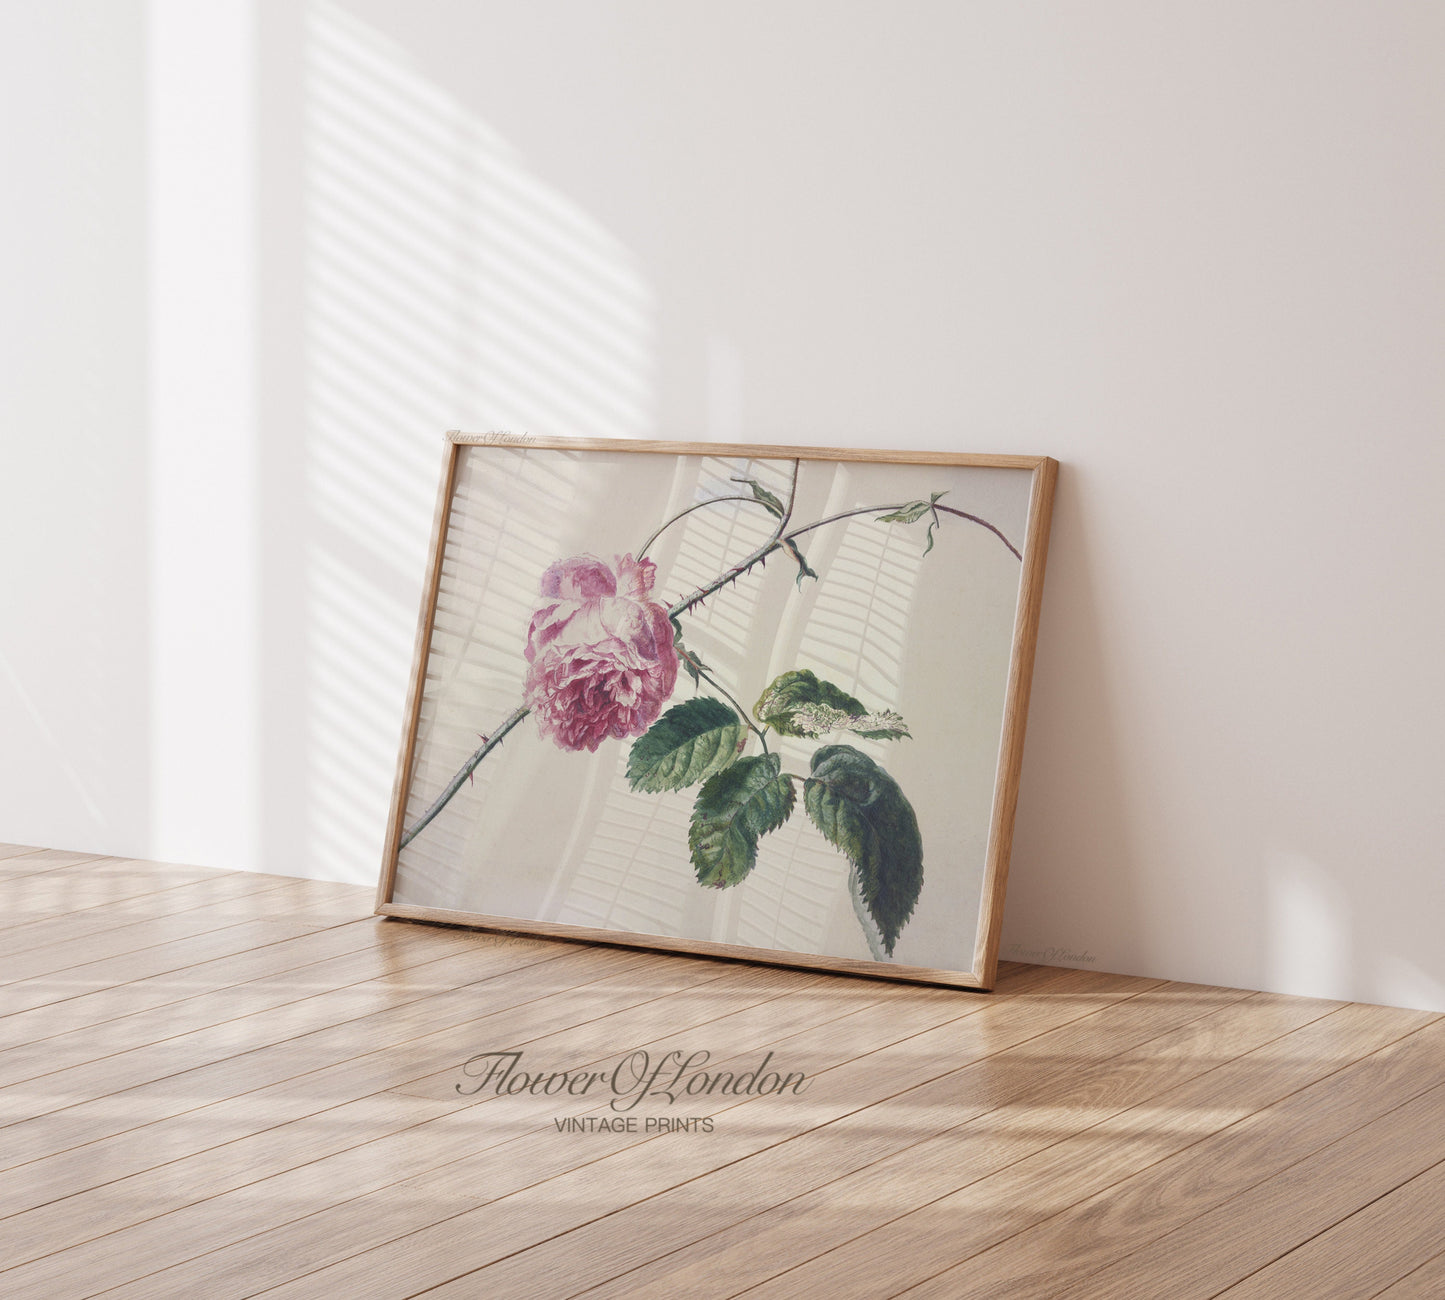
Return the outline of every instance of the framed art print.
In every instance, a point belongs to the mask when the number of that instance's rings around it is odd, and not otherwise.
[[[1048,458],[449,434],[377,906],[388,915],[989,989],[994,980],[1056,465]]]

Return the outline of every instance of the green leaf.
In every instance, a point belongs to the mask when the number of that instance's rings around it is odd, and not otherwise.
[[[785,736],[818,737],[840,729],[871,739],[887,740],[911,737],[907,727],[898,714],[888,710],[871,712],[857,699],[830,682],[819,678],[809,670],[793,670],[782,674],[767,687],[753,708],[754,718]]]
[[[818,574],[809,565],[806,559],[795,543],[791,539],[784,538],[780,542],[799,565],[799,572],[796,579],[798,589],[802,590],[803,580],[808,577],[818,580]]]
[[[746,732],[746,723],[738,713],[713,697],[700,696],[668,709],[647,732],[632,744],[626,773],[633,790],[656,792],[679,789],[701,782],[734,762]]]
[[[692,680],[695,687],[700,687],[702,679],[702,673],[707,671],[707,666],[696,652],[688,649],[675,641],[674,645],[678,653],[681,664]]]
[[[910,503],[891,513],[883,515],[877,517],[876,522],[903,523],[913,523],[920,519],[930,508],[930,502],[920,500]]]
[[[755,499],[761,503],[777,517],[782,518],[785,512],[782,502],[772,493],[763,487],[754,479],[742,476],[733,476],[732,481],[749,485]]]
[[[934,544],[934,532],[941,522],[934,506],[947,490],[931,493],[928,501],[919,500],[906,504],[894,512],[876,517],[875,522],[906,523],[918,522],[925,514],[932,514],[923,555],[930,552]]]
[[[804,804],[810,819],[827,840],[842,852],[856,871],[864,905],[877,926],[887,955],[892,956],[896,942],[916,906],[923,883],[922,841],[914,810],[893,778],[869,757],[845,744],[821,747],[812,757],[811,776],[804,784]]]
[[[780,757],[774,753],[742,758],[706,781],[697,796],[688,832],[691,857],[700,885],[720,888],[736,885],[746,877],[756,863],[758,838],[782,825],[794,809],[796,796],[792,780],[780,774]]]
[[[702,672],[707,671],[707,666],[701,659],[700,655],[684,646],[682,629],[679,619],[674,615],[670,615],[673,632],[673,645],[679,657],[681,664],[691,679],[695,688],[701,685]]]
[[[798,736],[810,734],[796,726],[793,715],[801,705],[822,704],[851,716],[861,716],[868,712],[861,702],[830,682],[819,678],[810,670],[791,670],[780,675],[765,689],[753,708],[753,715],[760,722],[771,727],[781,735]]]

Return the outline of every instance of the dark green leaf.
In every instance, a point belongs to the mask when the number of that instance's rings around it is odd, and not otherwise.
[[[846,745],[820,747],[812,757],[811,778],[805,782],[804,799],[807,814],[826,839],[842,852],[858,873],[859,888],[865,905],[878,928],[886,952],[891,957],[898,938],[916,906],[923,883],[922,842],[914,810],[892,777],[863,753]]]
[[[784,824],[793,809],[796,797],[792,780],[780,774],[780,760],[777,754],[765,754],[741,759],[705,781],[696,798],[689,831],[689,848],[700,885],[722,888],[740,883],[756,864],[758,838]]]
[[[772,493],[763,487],[754,479],[741,476],[734,476],[732,481],[746,484],[751,488],[754,498],[781,519],[785,512],[781,501]]]
[[[734,761],[746,731],[745,721],[737,712],[710,696],[700,696],[669,709],[647,732],[632,744],[626,772],[632,789],[653,792],[681,789],[710,777]]]
[[[767,687],[753,708],[754,718],[785,736],[817,737],[835,730],[846,730],[870,739],[889,740],[909,737],[909,730],[899,715],[891,711],[869,712],[861,702],[832,683],[819,678],[809,670],[793,670],[782,674]]]
[[[781,735],[798,736],[810,734],[795,725],[794,714],[799,707],[812,704],[823,704],[851,716],[860,716],[868,712],[861,702],[830,682],[819,678],[810,670],[791,670],[780,675],[765,689],[753,708],[753,715],[760,722],[771,727]]]

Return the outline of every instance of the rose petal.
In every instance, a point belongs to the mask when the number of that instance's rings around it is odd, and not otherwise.
[[[602,560],[590,555],[581,555],[553,563],[545,572],[541,581],[541,595],[573,600],[592,600],[617,594],[617,582],[612,569]]]
[[[639,736],[656,720],[675,686],[679,664],[667,609],[645,598],[652,588],[656,568],[650,560],[636,561],[629,555],[617,558],[617,574],[595,557],[583,554],[551,565],[542,578],[542,595],[554,598],[535,612],[528,629],[526,703],[537,716],[540,731],[563,749],[595,751],[603,739]]]

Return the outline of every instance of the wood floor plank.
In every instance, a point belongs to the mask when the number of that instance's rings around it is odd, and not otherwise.
[[[656,956],[564,945],[560,954],[499,947],[458,968],[448,958],[430,965],[425,995],[373,1016],[207,1066],[38,1120],[58,1126],[62,1145],[11,1172],[0,1186],[0,1207],[9,1212],[24,1195],[22,1179],[33,1178],[36,1188],[66,1194],[125,1177],[393,1087],[411,1076],[418,1062],[461,1061],[468,1055],[468,1028],[477,1024],[515,1033],[542,1026],[550,1033],[566,1023],[566,1007],[586,1021],[585,1008],[601,1008],[599,1014],[651,1000],[669,989],[714,976],[712,971],[680,975],[660,971]],[[61,1175],[62,1168],[79,1181],[73,1189]],[[42,1151],[44,1133],[34,1133],[35,1150]],[[548,940],[517,940],[549,947]]]
[[[1090,1279],[1112,1296],[1133,1297],[1158,1294],[1161,1287],[1178,1300],[1212,1297],[1445,1158],[1445,1085],[1438,1085],[1312,1151],[1269,1178],[1267,1166],[1245,1173],[1251,1184],[1209,1210],[1192,1214],[1189,1222]],[[943,1284],[923,1294],[949,1294]]]
[[[876,1101],[829,1125],[680,1185],[478,1271],[434,1292],[438,1296],[463,1294],[470,1286],[506,1291],[532,1271],[562,1280],[570,1291],[595,1286],[696,1238],[699,1225],[722,1225],[770,1211],[833,1177],[840,1177],[934,1135],[952,1120],[986,1114],[1011,1096],[1037,1090],[1057,1064],[1081,1072],[1104,1041],[1125,1050],[1241,1000],[1241,991],[1165,984],[1002,1051],[974,1065]],[[1090,1104],[1097,1104],[1097,1083],[1088,1090]],[[880,1111],[906,1120],[883,1120]]]
[[[89,895],[113,891],[115,899],[126,897],[133,888],[153,890],[178,883],[236,874],[232,871],[194,865],[164,863],[128,858],[38,854],[24,859],[11,859],[0,865],[10,869],[0,875],[0,897],[7,905],[3,920],[7,927],[30,918],[26,915],[16,916],[16,904],[34,902],[36,916],[73,905],[76,911],[90,903]],[[30,874],[16,875],[24,867]]]
[[[650,1204],[676,1221],[679,1247],[586,1292],[589,1298],[728,1294],[765,1281],[857,1236],[1060,1141],[1261,1048],[1339,1008],[1337,1004],[1257,994],[1194,1017],[1181,1006],[1183,1024],[1151,1038],[1144,1024],[1131,1034],[1121,1016],[1167,996],[1169,986],[1025,1044],[1039,1049],[1027,1055],[1008,1053],[895,1100],[907,1104],[884,1116],[866,1110],[839,1122],[831,1142],[845,1151],[880,1158],[842,1165],[802,1138],[777,1150],[782,1159],[806,1171],[813,1188],[777,1205],[772,1196],[798,1185],[789,1168],[749,1170],[750,1160],[690,1183],[687,1196],[699,1205],[736,1198],[752,1202],[748,1216],[729,1229],[687,1206],[669,1210],[665,1196]],[[744,1195],[745,1183],[727,1184],[750,1175],[754,1184],[769,1187],[767,1198]],[[900,1118],[937,1114],[929,1125],[900,1124]],[[876,1133],[890,1136],[887,1145],[868,1141]]]
[[[1445,1165],[1444,1161],[1419,1174],[1218,1295],[1220,1300],[1359,1300],[1404,1277],[1445,1249]]]
[[[786,1106],[752,1106],[746,1101],[698,1109],[719,1119],[706,1145],[638,1139],[608,1158],[606,1178],[591,1164],[538,1180],[538,1163],[555,1159],[556,1134],[539,1131],[527,1139],[525,1156],[460,1163],[440,1177],[412,1181],[412,1188],[485,1190],[485,1205],[371,1250],[275,1290],[276,1297],[336,1287],[360,1296],[401,1295],[445,1282],[578,1225],[576,1207],[586,1205],[585,1222],[662,1191],[701,1172],[749,1155],[819,1125],[1003,1049],[1064,1021],[1158,985],[1161,981],[1105,979],[1064,971],[1053,984],[1063,995],[990,999],[944,991],[899,991],[895,1000],[858,1012],[824,1031],[810,1030],[778,1045],[778,1057],[810,1075],[809,1093]],[[722,1118],[734,1108],[749,1111],[729,1126]]]
[[[178,879],[136,877],[136,888],[115,892],[108,881],[90,881],[88,888],[74,888],[66,898],[59,890],[44,910],[37,909],[25,920],[15,920],[0,931],[0,945],[7,955],[55,944],[152,919],[282,887],[292,883],[288,878],[244,872],[214,872],[198,876],[183,875]]]
[[[399,1126],[412,1126],[443,1111],[465,1108],[470,1103],[456,1096],[431,1102],[388,1091],[319,1113],[316,1121],[266,1131],[250,1142],[233,1143],[202,1158],[187,1160],[49,1208],[91,1233],[110,1226],[113,1235],[37,1262],[35,1267],[0,1273],[0,1282],[9,1294],[23,1294],[33,1286],[41,1295],[60,1278],[92,1290],[99,1280],[111,1286],[124,1271],[145,1272],[184,1248],[195,1254],[233,1233],[239,1237],[249,1231],[258,1198],[256,1193],[225,1197],[217,1194],[255,1182],[271,1169],[282,1173],[357,1143],[346,1136],[358,1131],[385,1136],[384,1114],[394,1113]],[[597,1006],[626,1003],[584,1025],[574,1023],[573,995],[554,998],[564,1027],[550,1037],[558,1048],[582,1045],[588,1037],[629,1040],[665,1024],[707,1022],[722,1007],[749,1000],[770,1000],[780,995],[780,972],[713,964],[644,957],[633,961],[629,978],[612,980],[611,996]],[[271,1205],[278,1190],[285,1205],[295,1203],[290,1188],[307,1183],[315,1171],[308,1169],[261,1192],[258,1202]],[[513,1027],[546,1023],[542,1009],[532,1004],[513,1017]],[[120,1231],[107,1209],[135,1224],[137,1206],[145,1207],[137,1228]],[[25,1218],[26,1252],[35,1249],[36,1215]],[[154,1217],[172,1205],[179,1209],[201,1201],[196,1214],[171,1213],[161,1222]],[[385,1053],[384,1068],[396,1069],[397,1053]],[[364,1152],[359,1168],[372,1168],[372,1157]],[[351,1160],[350,1179],[355,1179],[358,1164]]]
[[[1011,1295],[1048,1298],[1139,1295],[1140,1272],[1123,1257],[1130,1249],[1156,1263],[1141,1294],[1154,1295],[1162,1280],[1169,1296],[1184,1300],[1191,1266],[1211,1267],[1219,1253],[1219,1238],[1196,1242],[1190,1226],[1250,1188],[1419,1096],[1429,1084],[1419,1073],[1426,1061],[1438,1070],[1445,1062],[1445,1025],[1435,1019],[1412,1034],[1171,1155],[1155,1149],[1146,1168],[1134,1173],[1120,1157],[1127,1149],[1116,1141],[1097,1163],[1108,1183],[1084,1199],[1070,1186],[1069,1208],[1028,1227],[1015,1220],[982,1252],[959,1251],[960,1263],[899,1294],[961,1298],[983,1295],[1007,1276]],[[985,1180],[968,1195],[932,1208],[922,1218],[936,1230],[989,1197],[1014,1189]],[[1356,1013],[1378,1028],[1380,1009],[1349,1006],[1343,1014]],[[1161,1241],[1167,1233],[1174,1238],[1166,1248]],[[964,1244],[972,1248],[977,1242],[971,1234]],[[1397,1012],[1400,1023],[1411,1013]]]
[[[34,875],[68,869],[79,865],[103,863],[116,860],[103,855],[72,853],[53,850],[34,850],[11,857],[0,858],[0,881],[7,890],[10,883]]]
[[[806,1297],[822,1294],[863,1297],[896,1294],[996,1247],[997,1270],[980,1265],[977,1276],[995,1287],[1005,1273],[1009,1296],[1062,1297],[1075,1276],[1086,1276],[1141,1239],[1162,1219],[1155,1236],[1175,1225],[1180,1187],[1237,1164],[1240,1178],[1288,1137],[1292,1117],[1347,1123],[1358,1105],[1368,1106],[1375,1088],[1424,1089],[1417,1069],[1434,1058],[1441,1045],[1426,1039],[1407,1047],[1400,1036],[1434,1021],[1428,1013],[1390,1012],[1349,1006],[1112,1119],[1104,1121],[829,1251],[747,1292],[750,1297]],[[1115,1183],[1130,1191],[1126,1203],[1102,1225],[1091,1209]],[[974,1273],[960,1269],[939,1285],[974,1293]],[[1397,1055],[1387,1058],[1381,1053],[1399,1040]],[[1115,1294],[1082,1287],[1081,1296]],[[1311,1085],[1324,1090],[1302,1103]]]
[[[246,893],[194,909],[151,917],[96,934],[88,934],[39,948],[0,956],[0,983],[21,983],[80,966],[201,935],[249,921],[278,920],[290,925],[329,925],[362,918],[373,911],[353,888],[306,880],[293,880],[273,889]]]
[[[174,866],[122,859],[104,859],[94,862],[12,878],[0,878],[0,931],[8,953],[16,935],[12,932],[50,919],[52,930],[68,927],[80,931],[86,919],[84,913],[94,908],[122,903],[188,884],[238,875],[284,883],[284,877],[262,877],[257,873],[238,873],[198,867]],[[156,907],[142,912],[145,920],[169,910],[161,902]]]
[[[233,1057],[248,1055],[295,1040],[314,1050],[322,1042],[313,1035],[430,998],[441,988],[454,988],[470,982],[475,972],[490,973],[493,955],[504,950],[500,944],[484,948],[458,943],[451,954],[428,962],[429,969],[400,979],[402,972],[318,991],[267,1007],[249,1008],[246,1003],[258,991],[249,987],[229,993],[235,1004],[233,1015],[209,1018],[201,1027],[160,1037],[89,1061],[27,1076],[23,1081],[0,1087],[0,1129],[62,1111],[204,1067],[217,1067]],[[535,954],[530,960],[542,960],[558,952],[554,946],[540,944],[507,947],[505,951]]]
[[[1372,1300],[1436,1300],[1445,1295],[1445,1252],[1443,1252],[1378,1293]],[[1438,1208],[1431,1212],[1438,1217]]]
[[[36,1206],[0,1220],[0,1258],[17,1263],[80,1244],[280,1169],[315,1158],[317,1152],[294,1142],[294,1122],[333,1111],[340,1104],[374,1097],[397,1073],[393,1047],[324,1065],[310,1073],[218,1101],[113,1138],[21,1167],[8,1175],[3,1192],[8,1206],[29,1197]],[[500,1008],[490,1019],[517,1030],[531,1013],[544,1020],[565,1021],[559,1009],[581,998],[603,1008],[646,1000],[656,994],[656,985],[646,985],[646,957],[576,951],[548,963],[551,974],[531,973],[530,986],[522,966],[493,977],[491,989],[476,986],[476,997]],[[320,1139],[344,1146],[366,1140],[370,1125],[322,1123]],[[382,1111],[396,1116],[399,1125],[438,1112],[437,1104],[404,1098]],[[208,1151],[213,1155],[182,1168],[179,1162]]]
[[[233,1195],[237,1242],[217,1251],[213,1221],[199,1219],[197,1241],[210,1252],[118,1291],[117,1296],[184,1294],[204,1285],[210,1300],[232,1300],[289,1278],[295,1259],[309,1259],[313,1266],[352,1253],[382,1230],[391,1236],[434,1222],[444,1204],[456,1212],[477,1203],[470,1189],[447,1193],[419,1192],[404,1178],[457,1162],[459,1148],[470,1152],[515,1142],[536,1130],[536,1100],[529,1097],[482,1095],[454,1101],[453,1113],[377,1143],[368,1144],[248,1187]],[[623,1040],[663,1056],[681,1041],[675,1035],[703,1030],[717,1062],[724,1065],[730,1052],[749,1055],[751,1065],[760,1051],[804,1026],[850,1014],[883,992],[861,984],[841,989],[837,982],[788,970],[768,974],[764,1000],[730,1010],[733,998],[720,999],[720,982],[703,988],[693,1029],[681,1022],[679,996],[652,1004],[651,1019],[664,1036],[644,1042],[641,1024]],[[550,1056],[567,1050],[567,1065],[587,1069],[616,1055],[620,1024],[597,1021],[591,1044],[568,1034],[538,1046]],[[599,1158],[596,1145],[573,1143],[566,1159],[569,1165]],[[173,1220],[147,1225],[172,1243],[181,1224]],[[386,1189],[383,1197],[368,1195],[375,1188]]]
[[[305,1258],[315,1267],[436,1221],[445,1205],[454,1214],[479,1202],[472,1182],[479,1177],[480,1148],[491,1148],[490,1164],[526,1181],[536,1181],[606,1154],[586,1139],[559,1146],[552,1142],[518,1154],[516,1144],[529,1142],[538,1132],[537,1103],[532,1097],[484,1097],[485,1114],[461,1110],[377,1145],[296,1171],[306,1183],[308,1212],[275,1220],[279,1179],[247,1189],[254,1204],[248,1222],[260,1227],[262,1213],[271,1216],[277,1227],[159,1276],[154,1282],[121,1289],[120,1295],[182,1293],[205,1277],[225,1277],[214,1297],[241,1296],[286,1279],[293,1268],[285,1262]],[[728,1051],[757,1053],[809,1025],[814,1028],[901,995],[900,988],[871,981],[840,981],[775,969],[767,975],[775,990],[767,1001],[708,1020],[706,1041],[720,1069]],[[623,1038],[627,1045],[691,1051],[696,1041],[674,1039],[680,1027],[672,1007],[660,1004],[658,1026],[668,1032],[656,1045]],[[597,1021],[596,1063],[618,1054],[618,1025]],[[360,1178],[383,1190],[357,1198],[352,1190]],[[432,1170],[438,1174],[426,1188],[417,1176]],[[943,1002],[942,991],[930,990],[927,999]],[[585,1054],[580,1062],[569,1056],[566,1065],[588,1066]],[[459,1148],[473,1153],[458,1160]],[[607,1144],[623,1138],[597,1138]]]
[[[231,955],[249,954],[267,946],[315,933],[315,923],[262,920],[235,924],[183,939],[156,944],[112,957],[67,967],[59,972],[0,986],[0,1004],[8,1016],[154,977],[178,972]],[[364,924],[357,920],[347,924]]]
[[[432,1150],[421,1149],[427,1163],[435,1165],[451,1157],[450,1175],[418,1194],[419,1180],[388,1189],[388,1196],[376,1203],[368,1197],[307,1218],[225,1252],[222,1265],[210,1257],[196,1263],[198,1272],[222,1273],[237,1290],[224,1289],[219,1295],[248,1294],[258,1283],[274,1281],[277,1262],[303,1253],[314,1260],[313,1244],[327,1254],[342,1256],[377,1236],[379,1214],[387,1216],[383,1230],[390,1236],[434,1221],[439,1204],[448,1203],[455,1212],[478,1201],[473,1185],[478,1156],[455,1161],[455,1144],[445,1143],[446,1120],[429,1125]],[[779,986],[770,1002],[709,1022],[707,1042],[721,1051],[731,1047],[756,1049],[777,1033],[796,1026],[851,1015],[873,1004],[906,996],[901,988],[873,982],[828,980],[798,972],[774,970],[768,976]],[[485,1128],[473,1130],[502,1151],[492,1154],[493,1165],[511,1177],[529,1181],[597,1159],[603,1153],[593,1141],[533,1144],[532,1152],[517,1152],[516,1143],[530,1143],[537,1133],[536,1099],[501,1097],[486,1101]],[[921,998],[948,1013],[947,996],[940,990],[928,990]],[[390,1157],[414,1165],[418,1151],[410,1145]],[[617,1036],[611,1032],[596,1044],[616,1054]],[[344,1186],[332,1173],[329,1194],[336,1199]],[[165,1285],[176,1286],[182,1279],[166,1273]],[[418,1221],[406,1217],[413,1212],[421,1213]],[[668,1028],[670,1016],[658,1024]],[[476,1136],[467,1145],[481,1145]],[[138,1286],[136,1294],[150,1293]]]
[[[92,1025],[0,1049],[0,1089],[35,1080],[46,1080],[33,1086],[53,1101],[56,1093],[64,1093],[78,1066],[109,1060],[120,1073],[105,1067],[107,1083],[117,1084],[134,1059],[126,1054],[160,1043],[175,1043],[186,1035],[251,1018],[281,1007],[347,990],[360,991],[390,988],[392,980],[406,971],[469,949],[469,937],[454,931],[428,935],[413,927],[409,932],[391,934],[389,943],[354,946],[334,957],[318,957],[315,950],[297,949],[294,966],[242,984],[231,984],[188,999],[113,1017],[98,1025]],[[268,1025],[248,1041],[259,1046],[275,1027]],[[42,1113],[37,1105],[26,1113]]]
[[[348,998],[332,1004],[333,1023],[251,1049],[240,1038],[235,1052],[168,1072],[166,1059],[141,1067],[144,1080],[56,1110],[15,1122],[0,1130],[0,1159],[8,1168],[146,1128],[151,1130],[128,1144],[113,1144],[105,1150],[133,1149],[135,1158],[153,1159],[161,1143],[153,1124],[263,1090],[418,1040],[428,1040],[443,1032],[455,1035],[481,1004],[510,1008],[525,1005],[558,974],[552,970],[539,977],[533,968],[554,960],[565,963],[564,972],[579,971],[579,985],[628,966],[620,957],[580,949],[560,954],[549,941],[509,938],[441,958],[406,978],[392,980],[388,991],[373,999],[363,994],[372,1008],[367,1014],[347,1019]],[[1,1206],[19,1179],[11,1174],[0,1188]],[[324,1095],[312,1109],[323,1109],[329,1102]],[[192,1120],[179,1126],[189,1133]]]
[[[309,927],[297,937],[207,959],[125,983],[111,984],[55,1002],[0,1016],[0,1047],[20,1046],[125,1017],[244,984],[251,981],[366,948],[387,949],[407,930],[441,937],[454,933],[449,930],[390,922],[374,917],[346,925],[319,929]]]
[[[483,1131],[474,1117],[455,1116],[449,1134],[423,1131],[432,1125],[421,1124],[405,1131],[394,1152],[379,1160],[375,1143],[354,1146],[330,1156],[306,1135],[309,1129],[335,1147],[334,1130],[354,1127],[350,1122],[364,1109],[376,1110],[402,1098],[413,1108],[422,1101],[389,1091],[325,1113],[320,1123],[299,1124],[292,1135],[269,1135],[284,1142],[286,1164],[277,1175],[146,1222],[94,1244],[94,1250],[73,1250],[47,1264],[69,1278],[118,1275],[121,1267],[139,1274],[188,1252],[197,1254],[233,1238],[242,1239],[271,1224],[295,1219],[299,1206],[314,1206],[320,1197],[354,1197],[369,1184],[397,1178],[399,1158],[411,1163],[431,1144],[433,1162],[455,1158],[459,1138],[474,1146],[483,1132],[488,1140],[502,1140],[495,1113]],[[774,1002],[814,977],[788,972],[735,969],[714,980],[617,1012],[587,1026],[571,1026],[538,1045],[550,1051],[582,1052],[585,1064],[590,1039],[612,1046],[619,1034],[632,1043],[652,1030],[707,1025],[715,1032],[718,1018],[742,1023],[756,1007]],[[190,1180],[212,1192],[218,1190],[215,1174],[190,1161],[172,1170],[161,1195],[170,1196],[177,1180]],[[209,1261],[202,1269],[209,1300],[241,1283],[231,1264],[219,1271]],[[457,1098],[426,1102],[426,1106],[459,1112],[487,1104],[498,1112],[518,1099]],[[172,1273],[163,1284],[170,1293],[185,1292],[192,1283],[179,1284]],[[263,1172],[252,1159],[240,1166],[253,1181]],[[319,1158],[298,1167],[296,1152],[309,1150]],[[266,1253],[273,1268],[278,1255],[273,1246]],[[379,1125],[367,1126],[384,1137]],[[218,1290],[217,1276],[227,1279]]]

